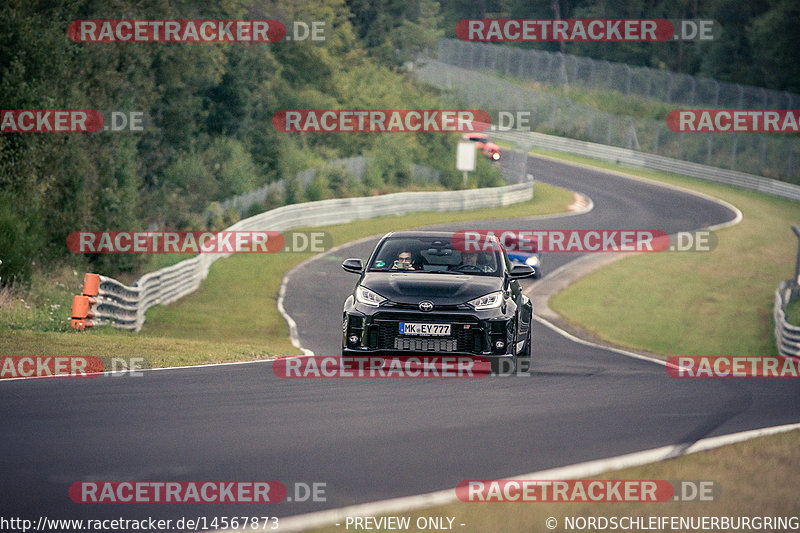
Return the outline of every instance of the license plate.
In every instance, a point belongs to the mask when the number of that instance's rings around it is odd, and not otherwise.
[[[401,323],[399,325],[399,333],[402,335],[437,336],[449,336],[451,333],[451,324],[412,323]]]

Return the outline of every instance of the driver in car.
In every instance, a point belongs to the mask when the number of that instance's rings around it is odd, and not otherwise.
[[[481,252],[465,251],[461,253],[461,264],[457,268],[460,270],[470,270],[470,266],[475,268],[472,270],[478,270],[484,272],[491,272],[493,269],[487,265],[479,264],[479,259]]]

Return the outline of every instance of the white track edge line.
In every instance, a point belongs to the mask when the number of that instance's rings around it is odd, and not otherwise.
[[[664,366],[668,365],[666,360],[612,346],[602,345],[598,343],[577,337],[559,327],[543,318],[534,314],[533,317],[536,321],[546,326],[571,341],[587,346],[617,353],[625,356],[658,364]]]

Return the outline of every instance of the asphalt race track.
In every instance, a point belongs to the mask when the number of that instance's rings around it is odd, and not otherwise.
[[[672,444],[689,444],[700,438],[799,421],[800,389],[792,380],[679,380],[668,377],[664,366],[572,342],[537,322],[534,326],[534,375],[525,377],[448,380],[428,379],[410,380],[281,380],[273,374],[271,362],[145,372],[141,377],[101,377],[93,379],[41,379],[0,383],[3,427],[0,443],[0,516],[30,518],[117,518],[227,516],[285,516],[455,487],[461,480],[499,478]],[[657,229],[672,233],[732,220],[734,213],[719,204],[677,191],[542,159],[530,158],[527,171],[540,181],[582,192],[593,200],[596,208],[586,215],[530,220],[500,220],[448,227],[459,229]],[[285,502],[268,505],[144,504],[76,504],[66,494],[71,483],[83,480],[278,480],[288,487],[292,497],[294,483],[325,483],[326,502]],[[285,308],[297,323],[301,344],[318,355],[339,354],[342,303],[357,279],[339,265],[346,257],[367,257],[377,238],[326,253],[296,270],[287,285]],[[546,254],[544,275],[577,257],[573,254]]]

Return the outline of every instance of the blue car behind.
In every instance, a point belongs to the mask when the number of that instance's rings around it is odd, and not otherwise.
[[[534,270],[533,279],[541,279],[543,272],[542,274],[541,256],[539,252],[525,252],[514,250],[508,250],[507,255],[512,264],[519,264],[531,266]]]

